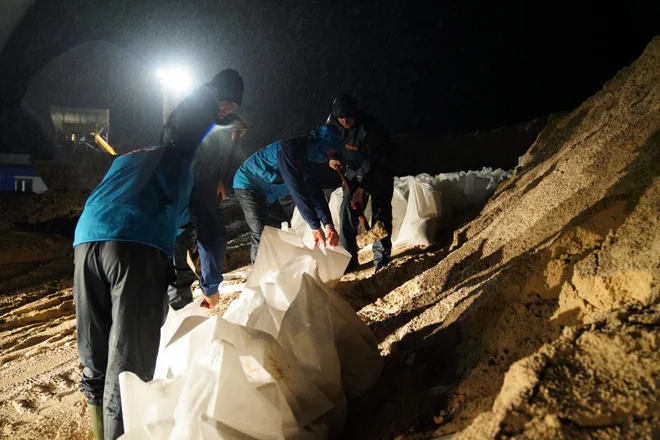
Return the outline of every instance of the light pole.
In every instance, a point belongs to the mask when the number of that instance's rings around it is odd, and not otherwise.
[[[160,69],[156,71],[156,75],[162,87],[163,97],[163,125],[165,125],[169,116],[173,110],[180,102],[189,90],[190,82],[188,74],[183,69]]]

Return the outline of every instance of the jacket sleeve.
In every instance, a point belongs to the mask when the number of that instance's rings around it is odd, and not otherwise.
[[[380,167],[384,166],[387,159],[388,148],[390,139],[388,134],[382,127],[374,126],[367,131],[365,138],[367,154],[367,159],[362,162],[360,167],[356,172],[356,179],[361,183],[364,178],[373,167]]]
[[[209,87],[202,86],[190,94],[177,106],[169,117],[161,132],[161,144],[174,149],[184,159],[191,161],[200,143],[215,121],[217,110],[217,105],[214,91]]]
[[[305,149],[306,143],[302,141],[300,145],[295,141],[288,141],[283,143],[282,147],[278,154],[278,163],[282,177],[290,192],[296,206],[299,210],[302,217],[309,225],[313,229],[319,229],[321,221],[324,225],[332,224],[332,220],[327,201],[320,186],[315,183],[312,179],[305,179],[306,168],[310,166],[305,156],[306,151]]]
[[[196,175],[190,202],[192,221],[196,224],[197,234],[197,241],[201,264],[200,287],[206,296],[214,295],[223,279],[222,272],[227,240],[227,234],[223,219],[217,204],[216,179],[207,172],[199,171]]]

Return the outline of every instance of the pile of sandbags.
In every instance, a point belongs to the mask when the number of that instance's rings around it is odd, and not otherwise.
[[[350,258],[340,252],[316,253],[298,246],[301,241],[294,233],[270,228],[264,232],[257,261],[261,263],[258,284],[251,279],[239,298],[233,302],[222,317],[209,317],[196,302],[177,312],[171,310],[161,331],[161,341],[154,381],[144,383],[132,373],[125,372],[120,375],[120,382],[125,430],[124,440],[167,439],[301,439],[321,439],[339,434],[345,421],[346,396],[362,394],[376,382],[382,370],[382,362],[375,337],[348,304],[323,282],[343,272]],[[280,249],[284,252],[279,262],[294,256],[272,270],[265,270]]]
[[[437,190],[440,191],[445,199],[446,206],[456,214],[468,211],[474,207],[484,205],[493,194],[501,182],[511,177],[513,170],[505,171],[501,169],[484,168],[480,171],[475,171],[447,173],[443,173],[435,176]]]
[[[393,247],[414,246],[428,246],[433,240],[435,234],[451,223],[456,216],[485,204],[495,191],[500,183],[511,176],[512,172],[499,169],[485,168],[480,171],[445,173],[434,176],[423,174],[413,176],[395,177],[392,204],[393,224],[392,237]],[[342,188],[338,188],[330,196],[329,205],[335,229],[340,230],[341,216]],[[302,238],[305,243],[313,242],[311,229],[304,221],[296,208],[293,215],[291,226]],[[371,221],[371,202],[365,208],[365,216]]]

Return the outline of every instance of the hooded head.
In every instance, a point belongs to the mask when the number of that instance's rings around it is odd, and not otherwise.
[[[340,118],[345,119],[353,119],[357,117],[359,110],[359,106],[357,100],[348,94],[344,94],[334,99],[332,107],[333,116],[338,119]]]
[[[341,145],[341,138],[338,129],[334,126],[328,124],[324,124],[309,133],[308,136],[309,141],[307,151],[307,156],[310,161],[316,163],[323,163],[329,161],[329,154],[331,150],[337,151]]]
[[[209,83],[210,86],[214,88],[217,93],[219,101],[226,101],[235,103],[241,106],[244,89],[244,82],[242,78],[238,73],[238,72],[232,69],[225,69],[216,75]]]

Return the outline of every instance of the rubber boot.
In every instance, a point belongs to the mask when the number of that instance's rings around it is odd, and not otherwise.
[[[96,405],[88,404],[88,409],[90,418],[90,422],[93,435],[95,440],[104,440],[103,414],[103,405]]]

